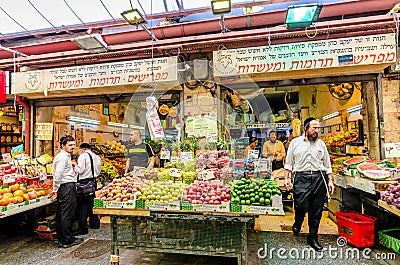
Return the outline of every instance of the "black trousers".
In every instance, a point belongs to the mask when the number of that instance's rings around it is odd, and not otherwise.
[[[98,228],[100,225],[100,221],[97,215],[93,215],[93,210],[95,194],[88,196],[77,196],[76,199],[77,204],[78,224],[78,231],[83,233],[87,233],[88,231],[88,225],[87,220],[89,216],[89,222],[91,227],[94,228]],[[81,182],[79,183],[85,184],[90,181],[93,181],[93,179],[83,179],[78,181]]]
[[[317,239],[317,235],[320,222],[322,215],[323,206],[324,206],[326,192],[327,192],[323,177],[324,177],[327,184],[328,182],[327,174],[324,172],[315,172],[312,174],[308,173],[296,172],[294,179],[293,188],[295,216],[295,220],[294,227],[300,228],[304,220],[305,214],[308,213],[308,217],[309,233],[308,238],[313,239]]]
[[[70,244],[74,242],[75,238],[72,231],[73,221],[74,223],[75,203],[75,198],[76,192],[75,183],[65,183],[61,184],[57,192],[57,200],[56,223],[56,230],[59,244]]]

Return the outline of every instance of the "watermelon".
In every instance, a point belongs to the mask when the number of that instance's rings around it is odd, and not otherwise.
[[[343,164],[349,168],[356,168],[357,165],[366,161],[366,157],[361,156],[359,157],[354,157],[344,161]]]
[[[368,170],[363,170],[361,173],[366,177],[373,180],[382,180],[386,179],[390,177],[390,173],[387,171],[380,169],[382,170],[378,170],[366,169]]]
[[[378,165],[374,163],[366,162],[364,163],[358,164],[357,166],[357,170],[361,173],[366,170],[382,170],[382,168]]]

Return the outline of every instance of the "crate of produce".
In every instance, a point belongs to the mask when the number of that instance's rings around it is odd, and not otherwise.
[[[377,219],[375,217],[369,216],[352,211],[340,211],[335,213],[338,229],[339,235],[345,238],[347,242],[357,247],[363,248],[370,247],[374,246],[374,240],[375,230],[374,226]]]
[[[395,251],[398,254],[400,254],[400,228],[394,228],[396,229],[391,229],[379,231],[378,233],[379,239],[379,243],[384,246]]]
[[[33,232],[37,233],[39,239],[42,240],[48,240],[52,241],[57,239],[57,233],[54,231],[46,231],[36,230]]]
[[[36,222],[36,229],[34,230],[41,232],[50,232],[55,231],[55,215],[42,219],[38,219]]]

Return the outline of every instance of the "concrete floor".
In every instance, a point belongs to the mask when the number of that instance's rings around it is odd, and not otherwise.
[[[270,223],[267,218],[262,220],[260,227],[266,226],[267,221],[271,231],[250,231],[248,243],[248,265],[284,264],[336,264],[347,265],[400,264],[400,255],[394,255],[385,260],[378,260],[377,258],[390,255],[394,252],[377,245],[367,256],[371,259],[362,256],[362,251],[349,246],[338,247],[337,240],[338,236],[321,232],[320,242],[327,250],[323,254],[309,257],[305,233],[295,238],[288,230],[286,226],[291,224],[290,213],[286,217],[276,218],[270,218]],[[97,230],[90,230],[89,235],[81,236],[86,241],[81,245],[66,249],[57,247],[55,242],[40,240],[32,235],[25,233],[22,228],[0,236],[0,265],[7,265],[31,264],[40,265],[67,265],[110,264],[110,254],[109,250],[110,238],[110,228],[107,218],[103,217],[101,228]],[[147,252],[132,250],[120,250],[120,265],[233,265],[237,264],[236,259],[232,258],[202,256]],[[321,226],[322,230],[331,228],[333,222],[329,219],[324,218]],[[306,232],[307,226],[301,231]],[[278,251],[279,247],[285,250]],[[356,258],[358,253],[360,257]]]

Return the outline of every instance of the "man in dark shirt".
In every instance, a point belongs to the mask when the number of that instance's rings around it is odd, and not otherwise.
[[[126,156],[127,158],[126,163],[125,174],[129,172],[133,171],[134,167],[144,167],[150,170],[154,167],[155,157],[152,149],[150,145],[142,141],[141,136],[141,130],[133,129],[130,134],[130,142],[127,147],[127,151]]]

